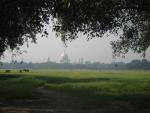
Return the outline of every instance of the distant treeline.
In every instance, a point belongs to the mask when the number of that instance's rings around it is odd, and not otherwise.
[[[112,62],[111,64],[107,64],[96,62],[90,63],[92,62],[87,62],[83,64],[75,63],[60,63],[52,62],[36,63],[30,63],[32,62],[28,63],[24,62],[19,63],[21,62],[4,63],[0,63],[1,65],[0,64],[0,69],[75,69],[96,70],[150,70],[150,61],[146,60],[134,60],[129,63],[117,62]]]

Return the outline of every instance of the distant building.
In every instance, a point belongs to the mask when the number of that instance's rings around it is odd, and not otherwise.
[[[70,63],[70,58],[69,57],[65,52],[65,50],[60,56],[60,63]]]
[[[84,64],[84,59],[82,58],[80,58],[78,62],[80,64]]]
[[[50,57],[48,57],[47,62],[51,62]]]

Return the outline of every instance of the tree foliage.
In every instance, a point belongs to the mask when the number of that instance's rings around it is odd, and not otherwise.
[[[49,20],[48,20],[51,13],[50,12],[49,7],[51,7],[51,1],[47,0],[29,0],[31,1],[25,0],[0,0],[0,52],[2,55],[4,51],[9,48],[13,49],[21,45],[23,45],[23,43],[28,41],[30,39],[35,42],[36,40],[36,35],[37,33],[41,33],[43,30],[44,24],[49,22]]]
[[[114,42],[112,42],[112,46],[114,50],[114,55],[118,56],[118,55],[127,53],[130,48],[135,52],[140,53],[144,53],[150,45],[150,0],[29,0],[1,0],[0,3],[0,53],[2,53],[9,47],[13,49],[21,45],[29,39],[31,38],[34,42],[36,39],[36,34],[43,32],[46,34],[48,33],[43,29],[45,24],[49,24],[48,23],[51,16],[53,23],[53,28],[57,33],[57,35],[60,35],[63,41],[72,40],[78,37],[78,33],[82,32],[82,33],[87,35],[87,38],[101,37],[107,32],[118,34],[120,35],[120,39]]]

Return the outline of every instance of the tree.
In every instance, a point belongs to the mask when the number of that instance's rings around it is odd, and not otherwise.
[[[47,36],[47,32],[44,29],[44,25],[49,23],[49,19],[51,18],[53,22],[53,28],[57,33],[57,35],[60,35],[63,41],[72,40],[78,37],[78,33],[82,32],[82,33],[87,35],[87,38],[101,37],[107,32],[113,33],[120,34],[120,39],[114,42],[112,42],[112,46],[114,50],[114,55],[119,56],[121,52],[121,54],[126,54],[130,48],[135,52],[139,53],[143,53],[144,56],[146,51],[150,44],[150,0],[29,0],[1,0],[0,3],[0,50],[1,56],[4,51],[8,48],[14,49],[26,42],[31,38],[35,43],[37,33],[43,33]]]
[[[17,48],[22,45],[30,39],[34,42],[36,41],[36,34],[42,32],[46,34],[48,33],[45,31],[43,31],[44,24],[47,23],[47,25],[49,20],[48,20],[51,13],[49,8],[53,6],[50,5],[52,4],[51,1],[47,0],[29,0],[31,1],[25,0],[0,0],[0,55],[2,55],[5,50],[9,48],[13,50],[13,49]]]

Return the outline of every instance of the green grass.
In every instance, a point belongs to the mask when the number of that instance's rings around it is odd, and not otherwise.
[[[82,71],[76,70],[76,71],[54,70],[37,70],[39,71],[32,70],[28,73],[20,73],[16,70],[10,73],[6,73],[5,74],[3,70],[1,70],[0,75],[0,96],[6,98],[31,98],[35,96],[35,91],[40,87],[44,87],[48,90],[53,90],[65,92],[73,97],[77,97],[80,101],[80,105],[87,109],[90,108],[97,108],[100,106],[106,107],[114,105],[120,106],[129,107],[136,109],[149,109],[150,105],[150,71],[112,71],[106,72],[86,71]]]

